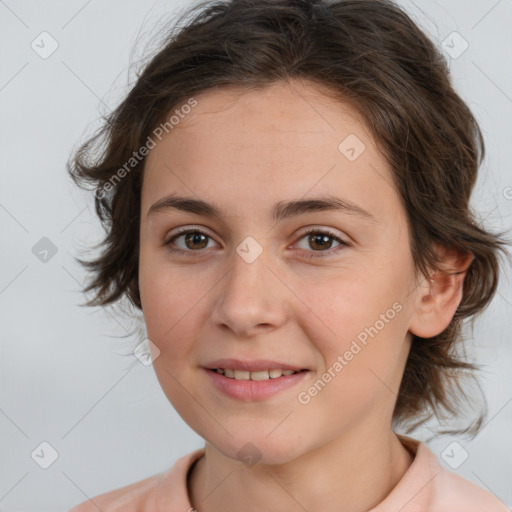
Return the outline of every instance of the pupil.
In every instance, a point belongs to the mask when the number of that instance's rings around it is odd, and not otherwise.
[[[327,246],[329,246],[330,235],[316,234],[314,234],[310,236],[310,242],[312,242],[312,246],[319,243],[320,244],[320,248],[325,248],[327,243]]]
[[[200,243],[200,239],[202,236],[203,240],[203,244],[204,245],[199,248],[203,248],[208,244],[204,244],[206,237],[204,234],[197,232],[193,233],[190,233],[186,235],[186,243],[192,242],[192,244]],[[191,248],[195,248],[193,247],[188,247]]]
[[[316,244],[321,249],[330,246],[330,235],[318,234],[310,235],[310,242],[313,248]],[[190,241],[194,245],[203,242],[200,248],[204,248],[207,244],[205,245],[206,238],[207,238],[204,234],[197,232],[193,233],[186,234],[186,239],[187,247]]]

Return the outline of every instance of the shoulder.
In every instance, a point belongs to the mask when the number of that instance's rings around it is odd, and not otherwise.
[[[467,512],[480,512],[484,510],[487,512],[510,512],[509,508],[491,492],[481,487],[453,472],[445,468],[442,468],[436,478],[437,482],[439,499],[435,501],[433,510],[437,510],[436,505],[440,510],[455,511],[464,510]]]
[[[158,507],[156,495],[156,491],[163,476],[163,474],[152,476],[134,483],[125,486],[96,496],[83,502],[68,511],[71,512],[98,512],[99,509],[103,512],[136,512],[144,510],[144,512],[158,512]]]
[[[158,512],[171,507],[186,511],[190,508],[187,490],[187,475],[190,468],[204,453],[204,448],[200,448],[179,458],[169,470],[125,486],[96,496],[80,504],[68,511],[69,512],[109,512]]]
[[[401,442],[415,455],[412,464],[399,483],[390,495],[388,500],[383,501],[384,508],[377,508],[373,512],[383,512],[388,510],[390,504],[403,512],[483,512],[510,512],[509,508],[497,497],[491,492],[450,470],[442,465],[426,443],[414,439],[407,436],[399,435]]]

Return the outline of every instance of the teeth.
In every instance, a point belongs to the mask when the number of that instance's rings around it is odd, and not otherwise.
[[[270,379],[269,372],[265,370],[261,371],[250,372],[250,379],[259,381],[260,380],[266,380]],[[235,373],[235,378],[237,378],[236,371]]]
[[[215,369],[216,372],[229,378],[233,378],[237,380],[256,380],[254,381],[273,379],[278,377],[291,375],[298,372],[292,370],[288,370],[274,369],[259,371],[250,372],[245,370],[221,369]]]

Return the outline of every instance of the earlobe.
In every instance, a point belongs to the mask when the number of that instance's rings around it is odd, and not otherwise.
[[[448,327],[462,299],[464,278],[474,258],[473,254],[464,254],[443,248],[438,250],[438,254],[442,254],[442,268],[437,270],[428,278],[423,277],[417,288],[415,311],[409,326],[409,331],[419,337],[428,338],[438,335]]]

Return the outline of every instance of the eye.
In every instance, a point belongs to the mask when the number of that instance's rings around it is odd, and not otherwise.
[[[307,258],[326,257],[338,252],[344,247],[348,247],[350,245],[341,239],[333,233],[325,229],[316,228],[302,234],[300,240],[306,239],[306,245],[313,248],[313,251],[308,251],[306,247],[305,251],[311,253],[306,255]],[[331,250],[332,239],[340,244],[335,249]]]
[[[348,247],[350,244],[344,241],[328,230],[319,228],[315,228],[306,232],[301,235],[299,240],[306,239],[306,245],[314,249],[312,251],[300,246],[299,248],[307,253],[304,257],[311,258],[326,257],[338,252],[344,247]],[[171,253],[201,253],[203,249],[208,249],[208,239],[213,240],[211,236],[204,231],[198,228],[192,229],[185,229],[177,233],[164,243],[168,248]],[[338,246],[332,249],[333,241],[337,242]],[[181,247],[176,241],[183,239]]]
[[[163,244],[167,246],[169,251],[173,253],[196,252],[201,252],[201,249],[207,248],[208,240],[212,238],[205,232],[197,228],[193,229],[184,230],[176,234]],[[184,246],[180,246],[174,242],[183,238]],[[174,248],[175,244],[178,248]]]

